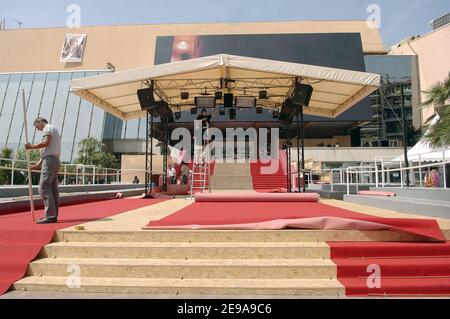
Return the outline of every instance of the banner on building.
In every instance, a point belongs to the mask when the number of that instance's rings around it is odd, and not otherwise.
[[[83,56],[86,40],[86,34],[66,34],[65,39],[60,58],[60,62],[82,62]]]

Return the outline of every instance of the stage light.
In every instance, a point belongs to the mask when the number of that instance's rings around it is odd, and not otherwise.
[[[262,107],[256,107],[256,113],[262,113],[263,109]]]
[[[182,100],[188,100],[189,98],[189,92],[185,91],[182,91],[180,94],[181,101]]]
[[[215,96],[199,96],[195,97],[195,104],[197,108],[214,108],[216,105],[216,101]]]
[[[178,111],[174,112],[174,114],[176,119],[180,119],[181,117],[181,112],[179,111]]]
[[[218,100],[222,100],[222,95],[223,97],[222,91],[216,91],[215,94],[215,99]]]
[[[197,107],[193,107],[190,109],[190,113],[193,114],[197,114]]]
[[[225,115],[226,111],[225,113],[225,107],[221,106],[219,108],[219,114],[221,115]]]
[[[268,99],[268,94],[267,90],[260,90],[259,93],[259,99]]]
[[[236,109],[234,108],[230,108],[229,111],[229,118],[232,120],[236,119]]]
[[[272,113],[273,118],[278,118],[279,116],[279,111],[277,110],[273,110]]]
[[[236,96],[235,99],[235,107],[242,108],[252,108],[256,106],[256,97],[252,96]]]

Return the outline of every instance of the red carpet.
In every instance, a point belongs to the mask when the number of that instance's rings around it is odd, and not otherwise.
[[[281,160],[273,164],[278,164],[278,169],[274,172],[267,173],[263,170],[269,168],[270,164],[266,164],[259,161],[250,163],[250,166],[252,178],[253,185],[253,189],[258,190],[271,190],[277,188],[286,188],[287,183],[287,179],[285,170]]]
[[[327,225],[333,224],[333,217],[339,226],[335,229],[360,229],[358,223],[364,224],[371,223],[382,224],[385,228],[377,228],[395,230],[415,234],[434,240],[446,241],[436,220],[423,219],[382,218],[354,212],[316,202],[200,202],[196,202],[158,221],[152,221],[148,224],[147,228],[168,228],[205,229],[219,225],[226,225],[231,229],[242,228],[243,224],[255,224],[271,221],[308,218],[316,218],[316,225],[321,226],[324,220],[332,221]],[[342,228],[342,224],[339,219],[346,219],[348,228]],[[319,229],[334,229],[328,227]]]
[[[352,296],[386,295],[395,296],[423,296],[430,295],[437,296],[441,295],[450,296],[450,241],[442,243],[397,243],[375,242],[329,242],[331,249],[331,258],[337,266],[337,278],[346,288],[347,295]],[[367,279],[374,271],[368,271],[368,265],[380,265],[380,283],[379,288],[368,288]]]
[[[235,192],[231,191],[226,193],[199,193],[195,194],[195,201],[198,202],[319,202],[319,195],[316,193],[261,193],[257,192],[249,193]]]
[[[53,236],[55,231],[75,225],[114,215],[127,211],[154,204],[163,201],[163,199],[118,199],[61,207],[60,210],[60,218],[57,224],[36,225],[32,221],[30,212],[17,213],[0,216],[0,295],[4,293],[8,290],[12,283],[22,278],[26,272],[28,265],[39,253],[42,247],[51,242]],[[42,209],[36,212],[36,218],[41,218],[43,214]]]

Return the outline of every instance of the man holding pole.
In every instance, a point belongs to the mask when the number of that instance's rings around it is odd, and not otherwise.
[[[59,133],[55,126],[50,125],[46,119],[38,116],[33,123],[36,129],[43,132],[43,139],[41,143],[33,145],[29,143],[25,144],[25,149],[29,150],[36,149],[40,149],[41,159],[38,164],[31,167],[31,170],[41,170],[41,174],[39,186],[39,193],[44,202],[45,212],[44,217],[36,222],[38,224],[57,223],[59,202],[58,179],[58,173],[60,165],[59,156],[60,158],[61,141]]]

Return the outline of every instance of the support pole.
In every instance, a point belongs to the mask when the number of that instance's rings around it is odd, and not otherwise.
[[[400,85],[401,102],[402,108],[402,112],[403,132],[403,146],[404,152],[405,168],[409,168],[409,165],[407,153],[407,129],[406,116],[405,107],[404,90],[404,86],[402,82]],[[409,173],[408,169],[405,170],[406,183],[406,187],[410,187]]]
[[[28,187],[30,202],[30,208],[33,222],[35,221],[34,206],[33,194],[32,185],[32,179],[30,161],[30,151],[26,150],[27,167],[28,175]],[[24,122],[25,140],[26,144],[30,143],[29,142],[28,132],[27,127],[28,126],[27,121],[27,115],[26,104],[25,91],[26,90],[22,89],[22,98]]]
[[[149,110],[147,110],[146,123],[146,136],[145,159],[145,193],[144,197],[149,197],[148,194],[152,192],[152,172],[153,140],[153,114],[150,114]]]
[[[150,168],[149,166],[150,172],[150,193],[152,193],[152,189],[153,171],[153,112],[150,117]]]
[[[304,172],[305,166],[304,145],[304,135],[305,137],[304,130],[304,114],[303,105],[300,106],[300,112],[301,132],[301,168],[302,172]],[[305,193],[306,191],[305,181],[305,177],[304,173],[303,174],[303,181],[302,192]]]
[[[299,119],[299,112],[296,112],[296,116],[297,142],[297,185],[297,190],[300,194],[301,190],[301,182],[300,173],[301,169],[300,156],[300,138]]]

